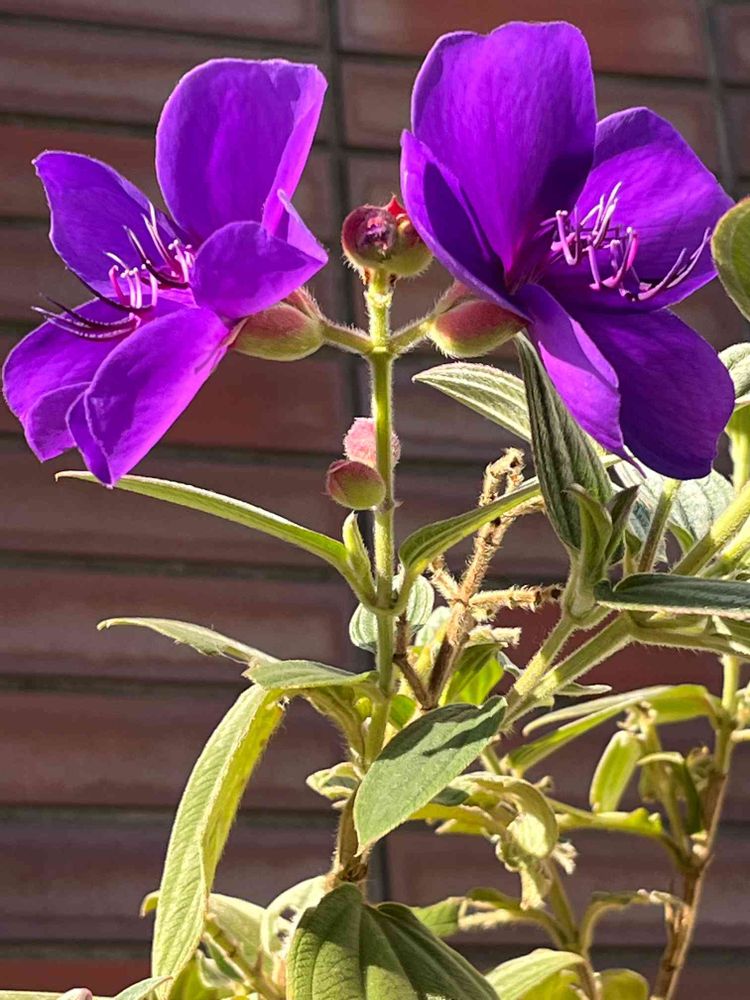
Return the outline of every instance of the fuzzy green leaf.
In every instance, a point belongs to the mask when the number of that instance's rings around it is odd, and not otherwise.
[[[595,590],[597,601],[605,607],[621,610],[666,611],[703,616],[711,615],[740,620],[750,620],[750,583],[661,574],[634,574],[613,585],[604,581]]]
[[[266,662],[260,658],[243,675],[266,690],[277,690],[287,692],[318,688],[366,685],[372,680],[372,672],[356,674],[328,665],[306,660],[278,660]]]
[[[438,938],[405,907],[397,904],[386,904],[376,907],[366,905],[359,890],[351,884],[344,884],[325,896],[317,906],[303,915],[293,940],[288,960],[287,988],[289,1000],[396,1000],[498,1000],[491,987],[467,961]]]
[[[248,663],[260,657],[266,660],[272,659],[269,655],[228,637],[209,628],[191,623],[168,619],[136,617],[122,617],[103,620],[97,624],[97,630],[104,630],[117,626],[135,626],[149,629],[173,640],[177,643],[187,645],[202,654],[210,656],[223,656],[242,663]]]
[[[278,692],[268,692],[258,686],[242,693],[210,737],[190,775],[177,811],[169,842],[159,894],[152,955],[152,970],[156,975],[177,976],[192,958],[202,936],[205,916],[215,872],[245,787],[283,713],[278,704]]]
[[[582,545],[579,505],[569,491],[571,486],[578,484],[594,499],[606,504],[613,492],[613,487],[602,463],[590,440],[575,422],[554,388],[535,350],[524,337],[517,337],[517,345],[526,387],[531,423],[532,440],[537,473],[550,522],[563,543],[576,550]]]
[[[603,752],[594,772],[589,792],[589,801],[594,812],[610,812],[617,809],[624,793],[636,769],[637,763],[643,753],[642,743],[634,733],[619,731],[614,734]]]
[[[415,375],[413,381],[431,386],[496,424],[527,441],[531,441],[531,434],[525,388],[522,380],[506,371],[484,364],[458,362],[441,365]]]
[[[529,991],[541,985],[561,971],[584,962],[580,955],[570,952],[540,948],[524,956],[505,962],[486,975],[488,980],[495,990],[499,1000],[523,1000]]]
[[[720,279],[726,291],[745,318],[750,319],[750,199],[744,199],[730,209],[720,220],[714,230],[711,243],[712,251]]]
[[[403,823],[421,809],[477,758],[497,732],[505,712],[505,700],[494,696],[480,707],[459,704],[445,706],[427,713],[405,727],[388,743],[366,774],[355,799],[354,821],[361,847],[372,844]]]
[[[152,478],[133,476],[124,476],[115,484],[115,488],[142,495],[199,511],[261,532],[291,544],[312,554],[333,566],[347,579],[354,584],[358,583],[349,563],[345,546],[340,542],[316,531],[296,524],[278,515],[240,500],[186,484]],[[57,474],[56,479],[73,479],[94,483],[99,482],[91,473],[76,471],[65,471]]]
[[[601,1000],[648,1000],[650,993],[648,981],[642,976],[634,971],[626,969],[609,969],[602,972],[600,976],[601,988]]]

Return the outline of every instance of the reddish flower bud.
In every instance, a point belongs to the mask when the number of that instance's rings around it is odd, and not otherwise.
[[[249,356],[278,361],[295,361],[314,353],[322,346],[324,338],[321,318],[312,296],[299,289],[283,301],[263,311],[251,315],[237,325],[232,349]]]
[[[455,283],[439,301],[434,319],[430,327],[429,336],[438,349],[450,357],[459,358],[469,358],[481,356],[488,353],[523,330],[526,324],[519,316],[492,303],[476,298],[471,291],[460,283]]]
[[[351,460],[366,464],[372,467],[376,467],[376,443],[374,419],[366,417],[357,417],[343,440],[345,455]],[[399,461],[401,451],[399,439],[394,431],[391,440],[393,461],[395,465]]]
[[[331,498],[342,506],[355,510],[363,510],[378,506],[384,499],[386,490],[384,481],[378,472],[370,466],[362,462],[343,459],[335,462],[327,469],[326,480],[326,491]]]
[[[353,210],[345,219],[342,228],[342,245],[347,258],[359,269],[365,271],[379,269],[399,277],[410,277],[418,274],[430,264],[432,255],[417,233],[407,214],[394,196],[387,206],[364,205]]]

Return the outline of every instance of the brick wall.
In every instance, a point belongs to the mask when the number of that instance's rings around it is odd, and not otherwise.
[[[137,917],[139,899],[157,883],[171,817],[190,765],[239,688],[235,668],[196,658],[146,633],[94,631],[102,616],[145,613],[202,621],[281,656],[310,656],[353,667],[361,664],[344,643],[350,598],[326,569],[279,543],[142,499],[71,484],[53,486],[51,473],[68,459],[41,468],[26,449],[10,414],[0,413],[0,608],[0,986],[60,989],[83,983],[110,993],[146,973],[149,927]],[[737,2],[702,7],[686,0],[466,0],[458,6],[441,0],[194,0],[158,4],[150,0],[0,0],[0,337],[2,353],[29,327],[29,309],[40,291],[75,302],[78,291],[47,246],[44,201],[28,161],[43,147],[67,148],[106,158],[153,196],[152,129],[162,101],[182,72],[209,56],[277,56],[318,62],[332,83],[319,138],[297,200],[305,218],[333,249],[333,262],[316,285],[321,301],[336,318],[362,316],[355,281],[337,262],[336,230],[346,208],[366,200],[384,201],[397,183],[397,146],[419,57],[439,33],[460,27],[485,30],[508,18],[570,18],[585,30],[595,55],[602,112],[647,103],[673,120],[733,192],[750,189],[750,6]],[[352,416],[363,412],[363,381],[350,358],[323,353],[292,366],[228,359],[140,471],[236,494],[332,533],[342,517],[322,495],[322,477]],[[287,885],[325,867],[331,847],[331,816],[302,783],[305,773],[337,759],[336,737],[312,712],[297,706],[250,789],[219,876],[219,888],[263,902]],[[416,356],[400,366],[399,427],[404,447],[400,518],[404,529],[470,504],[483,463],[507,443],[500,432],[409,379],[430,360]],[[746,770],[734,783],[722,845],[683,996],[744,997],[750,843],[746,826],[750,790]],[[436,872],[449,892],[505,879],[482,844],[438,840],[418,829],[398,833],[378,857],[374,891],[416,903],[436,898]],[[659,857],[601,838],[585,843],[578,887],[666,887]],[[558,579],[563,565],[557,543],[539,520],[514,531],[496,573],[516,579]],[[631,652],[597,673],[618,686],[716,676],[710,660]],[[601,961],[651,969],[656,953],[659,917],[643,912],[603,927]],[[714,287],[689,302],[684,314],[719,347],[745,336],[741,320]],[[573,799],[584,796],[600,734],[558,761],[561,789]],[[528,929],[466,943],[474,960],[488,964],[537,941]],[[426,308],[446,279],[436,267],[424,281],[399,291],[397,320]],[[538,636],[546,624],[535,620],[529,630]]]

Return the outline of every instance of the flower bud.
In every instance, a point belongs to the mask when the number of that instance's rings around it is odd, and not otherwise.
[[[378,472],[370,466],[362,462],[343,459],[335,462],[327,469],[326,480],[326,491],[331,498],[342,506],[356,510],[363,510],[378,506],[384,499],[386,490],[384,481]]]
[[[347,258],[360,270],[368,271],[378,269],[399,277],[409,277],[417,275],[428,266],[432,258],[430,251],[419,236],[404,209],[394,196],[387,206],[364,205],[353,210],[344,221],[342,229],[342,245]]]
[[[439,301],[435,317],[430,326],[429,337],[438,348],[449,357],[460,358],[478,357],[488,353],[523,330],[525,323],[519,316],[490,302],[476,298],[470,290],[459,283],[455,283]]]
[[[343,440],[344,452],[348,459],[365,464],[374,468],[377,463],[377,452],[374,419],[366,417],[357,417]],[[401,451],[400,442],[396,434],[392,432],[391,442],[393,464],[398,463]]]
[[[236,326],[232,349],[249,356],[278,361],[293,361],[301,359],[315,352],[322,346],[324,339],[322,322],[315,301],[301,288],[281,302],[267,309],[249,316]]]

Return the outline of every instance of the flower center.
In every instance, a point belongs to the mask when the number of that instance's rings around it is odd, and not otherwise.
[[[706,230],[698,247],[691,252],[687,248],[683,248],[666,274],[657,280],[641,280],[636,268],[636,259],[639,247],[639,237],[635,228],[612,223],[622,183],[618,183],[608,195],[603,195],[595,206],[582,217],[575,208],[572,212],[560,211],[544,224],[552,229],[553,236],[545,267],[562,260],[570,267],[587,264],[590,272],[589,288],[594,291],[615,290],[623,297],[632,302],[646,302],[662,291],[674,288],[687,278],[695,267],[710,238],[711,229]]]
[[[57,313],[38,307],[32,307],[49,321],[70,333],[86,339],[106,340],[132,333],[139,327],[143,319],[155,306],[162,292],[188,291],[190,284],[190,276],[195,257],[192,247],[184,244],[178,238],[166,244],[159,230],[154,207],[149,204],[149,216],[143,215],[143,222],[153,249],[148,253],[144,247],[144,242],[130,227],[124,227],[127,238],[141,263],[131,267],[117,254],[106,250],[105,255],[113,262],[108,272],[111,288],[110,297],[80,279],[96,298],[122,313],[118,320],[106,321],[87,316],[80,309],[72,309],[52,299],[47,299],[61,311]]]

